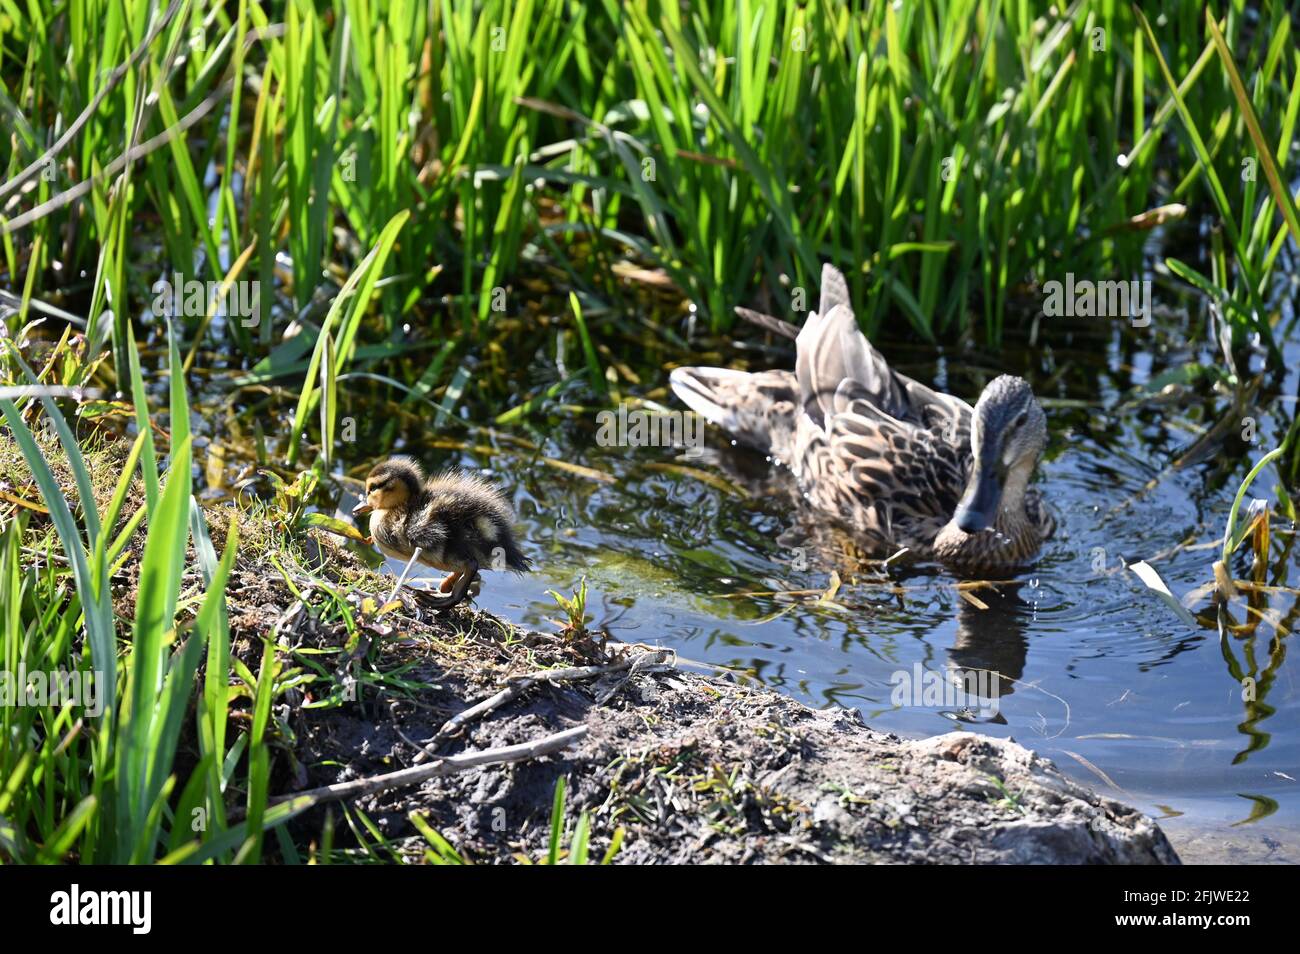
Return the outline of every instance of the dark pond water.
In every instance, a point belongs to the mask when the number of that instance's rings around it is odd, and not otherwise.
[[[1187,860],[1300,861],[1300,704],[1295,657],[1285,652],[1297,614],[1297,551],[1276,523],[1269,591],[1257,602],[1258,618],[1236,603],[1231,616],[1254,629],[1222,640],[1209,610],[1202,625],[1187,625],[1145,588],[1120,560],[1148,559],[1195,613],[1210,606],[1208,587],[1233,495],[1252,462],[1279,443],[1294,409],[1300,348],[1292,344],[1283,387],[1258,395],[1255,444],[1244,442],[1235,423],[1225,439],[1203,442],[1190,463],[1174,466],[1232,406],[1205,381],[1151,396],[1142,390],[1158,376],[1197,362],[1223,362],[1200,345],[1207,335],[1183,313],[1143,330],[1099,319],[1062,319],[1001,354],[937,363],[882,340],[882,350],[901,370],[973,400],[983,382],[1002,370],[1026,375],[1045,405],[1053,437],[1037,483],[1058,514],[1059,529],[1033,569],[1010,583],[960,594],[954,578],[931,566],[881,571],[841,535],[827,532],[798,508],[786,473],[709,429],[704,456],[688,459],[681,448],[600,446],[594,410],[559,409],[524,435],[537,449],[521,450],[499,434],[466,439],[479,449],[450,449],[413,435],[401,448],[433,466],[453,464],[486,472],[511,492],[537,571],[525,577],[488,573],[478,604],[521,623],[547,628],[560,614],[545,590],[571,591],[585,576],[593,624],[620,640],[672,647],[684,657],[737,670],[815,706],[853,706],[876,728],[918,737],[964,727],[1014,739],[1052,758],[1069,773],[1158,817]],[[944,679],[967,670],[999,672],[996,700],[895,698],[899,674]],[[755,368],[789,366],[790,353],[723,346],[722,363]],[[675,408],[661,373],[649,372],[642,391]],[[1273,499],[1271,469],[1253,487],[1252,495]],[[1244,702],[1241,673],[1256,678],[1256,702]],[[1247,577],[1248,557],[1240,554],[1237,575]],[[844,582],[827,600],[834,573]]]

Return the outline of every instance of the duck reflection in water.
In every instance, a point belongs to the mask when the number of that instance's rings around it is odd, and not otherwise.
[[[1025,626],[1033,617],[1033,603],[1025,598],[1037,592],[1038,588],[1019,581],[996,583],[967,592],[986,608],[982,608],[964,598],[959,600],[957,612],[957,634],[953,645],[947,652],[947,671],[949,680],[964,687],[977,687],[982,696],[976,705],[945,714],[956,721],[1005,725],[1007,721],[1001,710],[1000,702],[1013,694],[1024,673],[1028,647]],[[992,712],[990,717],[982,717],[984,712]]]

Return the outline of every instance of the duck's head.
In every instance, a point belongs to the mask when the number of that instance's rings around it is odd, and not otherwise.
[[[367,476],[365,483],[365,498],[351,511],[355,517],[372,512],[395,509],[405,505],[420,489],[423,479],[423,475],[418,465],[408,457],[393,457],[373,467]]]
[[[971,451],[974,463],[968,483],[951,521],[964,533],[976,533],[993,526],[1001,508],[1018,506],[1033,470],[1046,445],[1047,437],[1046,417],[1025,379],[1003,374],[987,385],[974,408],[971,437]]]

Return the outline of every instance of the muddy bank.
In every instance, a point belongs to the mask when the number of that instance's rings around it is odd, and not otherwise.
[[[602,705],[586,685],[537,686],[442,749],[449,753],[521,744],[581,723],[591,730],[577,745],[556,754],[523,763],[481,767],[357,801],[389,837],[414,834],[407,815],[417,811],[472,860],[506,860],[519,851],[535,858],[546,851],[552,791],[560,774],[568,777],[570,810],[591,812],[594,848],[601,850],[617,826],[627,829],[619,862],[677,862],[1177,863],[1176,855],[1154,822],[1134,809],[1090,793],[1017,744],[961,732],[912,742],[870,730],[847,711],[815,711],[766,690],[673,671],[632,676]],[[418,754],[410,741],[431,737],[442,722],[430,713],[453,712],[496,691],[491,680],[467,673],[464,661],[429,660],[432,685],[411,705],[393,704],[383,715],[358,705],[308,717],[302,721],[302,753],[314,785],[390,772]]]
[[[1008,863],[1179,863],[1163,833],[1147,815],[1081,787],[1016,743],[958,732],[914,742],[872,730],[851,711],[815,711],[767,689],[685,669],[666,653],[524,630],[468,607],[434,615],[409,598],[405,607],[388,615],[372,646],[351,653],[360,691],[331,708],[306,708],[314,693],[289,694],[286,716],[294,741],[295,772],[281,777],[278,791],[287,792],[386,775],[428,760],[422,746],[444,757],[534,742],[581,725],[587,735],[559,752],[514,763],[482,766],[350,800],[402,854],[418,859],[427,846],[410,821],[415,813],[473,862],[544,857],[556,779],[567,777],[569,826],[580,811],[590,814],[593,857],[600,857],[616,829],[624,829],[619,863],[809,862]],[[262,598],[260,607],[232,608],[232,621],[250,634],[277,626],[284,645],[330,645],[332,636],[305,612],[287,620],[282,604]],[[623,667],[594,677],[535,683],[448,738],[447,721],[519,682],[519,678],[557,667],[610,668]],[[326,809],[316,807],[293,824],[298,838],[318,837]],[[400,688],[379,685],[385,672],[400,672]]]

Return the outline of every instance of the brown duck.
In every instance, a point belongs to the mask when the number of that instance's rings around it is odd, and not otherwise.
[[[526,572],[531,566],[515,540],[513,512],[499,490],[480,478],[452,471],[427,479],[417,464],[408,457],[393,457],[373,467],[366,478],[364,498],[352,512],[355,516],[370,514],[369,529],[375,543],[384,554],[410,563],[415,561],[450,573],[441,583],[438,592],[449,594],[437,602],[442,609],[462,602],[481,567]]]
[[[1046,417],[1025,380],[1005,374],[988,383],[974,407],[896,372],[860,332],[849,303],[847,285],[840,272],[828,264],[823,268],[820,304],[801,329],[777,318],[737,308],[741,315],[796,341],[795,371],[742,372],[715,368],[677,368],[671,375],[671,388],[684,403],[740,440],[791,468],[807,501],[870,537],[967,574],[1005,571],[1029,561],[1054,529],[1054,519],[1029,483],[1047,439]]]

